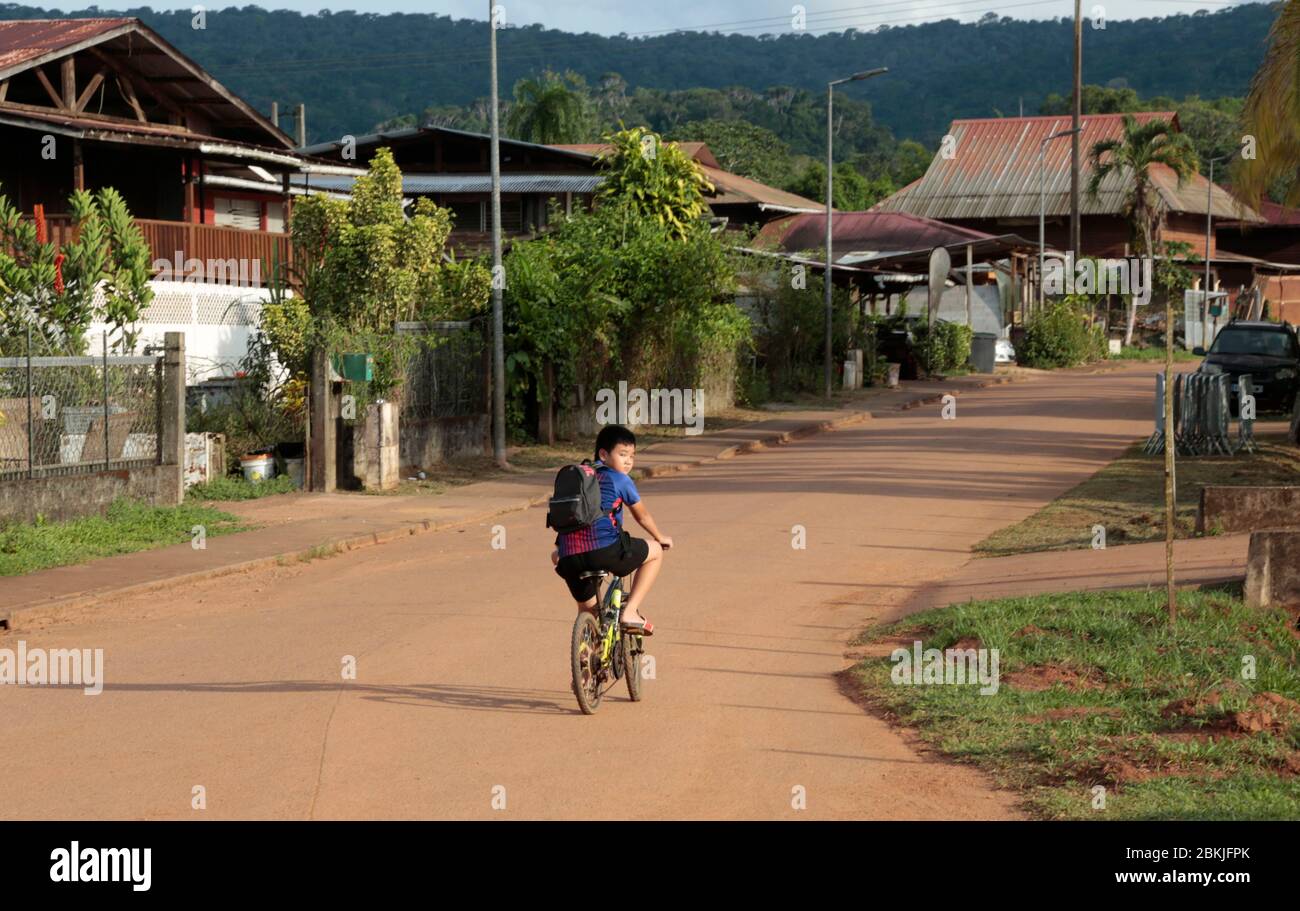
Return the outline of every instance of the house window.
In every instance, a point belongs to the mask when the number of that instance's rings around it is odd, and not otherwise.
[[[260,201],[216,196],[214,200],[214,221],[216,225],[239,228],[245,230],[261,230],[261,205]]]
[[[284,203],[278,202],[271,202],[266,204],[267,230],[271,232],[278,232],[283,233],[285,230],[285,208]]]
[[[471,232],[484,232],[483,202],[474,202],[454,202],[447,205],[453,216],[453,230]]]
[[[521,233],[523,229],[523,203],[520,198],[501,201],[501,229],[503,233]]]

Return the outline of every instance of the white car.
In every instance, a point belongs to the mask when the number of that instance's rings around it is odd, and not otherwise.
[[[995,363],[1004,364],[1014,363],[1016,359],[1016,353],[1014,348],[1009,339],[1004,338],[1000,338],[996,341],[995,348]]]

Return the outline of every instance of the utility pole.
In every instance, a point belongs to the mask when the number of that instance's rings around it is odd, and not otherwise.
[[[296,114],[297,138],[298,147],[303,149],[307,144],[306,117],[306,111],[305,104],[300,103],[297,107]]]
[[[1081,223],[1079,186],[1080,164],[1080,131],[1082,83],[1081,74],[1082,50],[1082,33],[1081,0],[1075,0],[1074,39],[1074,64],[1072,126],[1071,193],[1070,247],[1076,257],[1081,256]]]
[[[491,197],[493,270],[492,275],[493,367],[493,455],[498,465],[506,467],[505,430],[505,390],[502,293],[504,282],[504,273],[502,262],[499,120],[496,21],[496,8],[494,0],[489,0],[491,119]]]
[[[846,78],[834,80],[828,83],[827,129],[827,160],[825,247],[825,268],[823,277],[825,320],[824,391],[826,398],[831,399],[833,392],[833,347],[832,342],[833,310],[832,287],[833,256],[832,252],[833,232],[832,214],[833,206],[833,94],[835,86],[874,77],[888,72],[887,68],[882,67],[867,71],[858,72]]]

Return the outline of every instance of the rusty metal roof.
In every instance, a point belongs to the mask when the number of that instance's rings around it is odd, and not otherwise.
[[[895,253],[991,239],[990,234],[903,212],[869,212],[840,212],[833,215],[833,254],[836,259],[854,253]],[[755,238],[755,247],[775,247],[788,252],[819,249],[824,248],[826,220],[825,213],[793,215],[767,223]]]
[[[1068,114],[1031,117],[953,120],[950,129],[952,155],[937,154],[922,178],[876,205],[875,211],[902,211],[937,219],[1036,218],[1040,211],[1039,144],[1050,135],[1072,127]],[[1087,153],[1096,143],[1123,136],[1123,114],[1086,115],[1081,119],[1080,208],[1083,215],[1120,215],[1123,209],[1125,191],[1123,175],[1112,173],[1101,185],[1095,197],[1085,191],[1091,172]],[[1045,212],[1050,217],[1070,214],[1070,138],[1063,136],[1046,144],[1043,166],[1043,189]],[[1208,180],[1197,173],[1179,186],[1173,170],[1158,164],[1151,169],[1152,183],[1168,209],[1175,212],[1206,214]],[[1213,215],[1222,218],[1255,218],[1225,190],[1217,185],[1210,190]],[[1181,129],[1175,112],[1142,112],[1132,115],[1140,124],[1161,117]]]
[[[97,18],[93,19],[60,19],[0,21],[0,71],[41,58],[82,42],[102,37],[110,33],[136,24],[138,20],[127,18]]]

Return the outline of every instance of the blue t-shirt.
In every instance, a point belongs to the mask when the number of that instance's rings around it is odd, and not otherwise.
[[[598,461],[594,465],[597,470],[601,493],[601,507],[603,511],[612,511],[611,515],[603,515],[592,525],[576,531],[557,535],[556,544],[560,557],[584,553],[609,546],[621,538],[623,506],[640,502],[639,494],[633,481],[628,475],[611,468]]]

